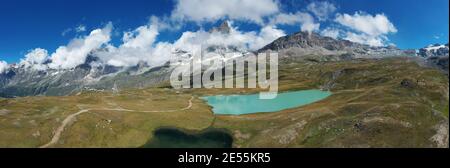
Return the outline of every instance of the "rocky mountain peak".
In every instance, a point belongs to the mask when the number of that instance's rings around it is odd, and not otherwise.
[[[214,27],[209,31],[210,33],[217,32],[225,34],[229,34],[231,30],[231,29],[230,25],[228,21],[225,21],[221,23],[218,27]]]
[[[427,46],[418,50],[417,55],[425,59],[432,66],[436,67],[440,69],[448,75],[449,73],[449,45],[448,43],[444,45],[440,44],[435,44]]]
[[[448,56],[449,54],[449,47],[448,43],[444,45],[440,44],[429,45],[429,46],[419,49],[418,54],[420,56],[426,58],[433,57]]]
[[[310,32],[297,32],[297,33],[290,35],[282,37],[267,45],[258,51],[272,50],[275,51],[292,48],[300,48],[304,49],[311,48],[318,48],[316,47],[324,48],[330,50],[341,50],[348,46],[350,46],[355,45],[355,44],[349,41],[343,40],[337,40],[329,37],[325,37],[313,32],[309,33]]]

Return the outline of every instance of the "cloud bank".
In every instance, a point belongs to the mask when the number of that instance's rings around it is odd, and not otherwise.
[[[155,42],[158,34],[158,25],[155,23],[148,23],[150,24],[138,28],[131,32],[125,32],[123,38],[123,44],[117,47],[110,45],[106,46],[107,50],[96,52],[95,55],[99,57],[105,64],[116,66],[132,66],[137,64],[140,62],[144,62],[151,66],[156,66],[164,64],[171,59],[171,57],[175,51],[184,51],[189,52],[194,50],[197,46],[201,45],[202,47],[219,46],[232,46],[241,51],[257,50],[258,49],[280,37],[286,35],[283,31],[278,29],[274,26],[263,27],[259,32],[254,31],[248,32],[243,32],[232,26],[229,34],[218,32],[208,32],[203,30],[199,30],[194,32],[190,31],[184,32],[179,39],[172,43],[164,42]]]
[[[44,70],[48,68],[49,67],[45,64],[44,64],[49,58],[48,51],[44,49],[40,48],[37,48],[33,50],[26,54],[24,59],[21,59],[20,63],[19,64],[20,66],[24,66],[26,68],[32,68],[38,70]]]
[[[103,29],[95,29],[87,36],[82,37],[73,39],[67,46],[61,46],[52,54],[50,58],[52,62],[49,65],[50,68],[55,69],[69,69],[74,68],[79,65],[84,63],[88,54],[97,49],[99,49],[105,44],[109,42],[111,38],[112,23],[108,23]]]
[[[150,17],[149,22],[130,31],[122,32],[122,43],[115,45],[111,43],[113,28],[112,22],[101,28],[93,30],[87,35],[74,38],[66,45],[58,47],[56,51],[50,54],[47,50],[39,48],[32,50],[20,61],[20,65],[38,70],[53,69],[72,69],[84,63],[89,55],[97,56],[100,60],[95,64],[123,67],[133,66],[143,62],[151,66],[157,66],[166,63],[175,52],[181,50],[189,52],[198,45],[207,46],[230,46],[235,47],[240,51],[254,51],[287,34],[277,27],[285,25],[296,26],[302,31],[311,33],[315,32],[325,36],[337,39],[344,39],[373,46],[383,46],[389,43],[388,35],[397,32],[396,28],[384,13],[372,15],[364,12],[355,12],[354,14],[336,13],[337,7],[332,3],[324,1],[310,3],[302,10],[291,12],[283,11],[280,3],[275,0],[260,0],[256,3],[251,0],[176,0],[174,8],[170,15],[158,17],[154,16]],[[159,41],[158,37],[165,31],[176,31],[191,22],[197,23],[200,29],[195,31],[186,31],[176,40],[172,42]],[[231,28],[230,33],[210,32],[204,30],[202,25],[209,23],[215,24],[223,20],[230,20]],[[235,25],[243,22],[255,24],[259,27],[252,31],[242,31]],[[87,31],[86,26],[81,25],[70,30],[78,33]],[[6,62],[2,61],[0,65],[1,71],[5,71]]]
[[[124,32],[122,40],[123,42],[120,46],[116,47],[110,44],[106,48],[106,50],[95,53],[103,62],[109,65],[118,66],[132,66],[137,64],[142,61],[147,63],[150,65],[156,65],[162,61],[164,57],[168,57],[171,53],[169,44],[162,42],[155,44],[156,39],[159,34],[158,25],[149,23],[148,25],[141,26],[132,31]]]

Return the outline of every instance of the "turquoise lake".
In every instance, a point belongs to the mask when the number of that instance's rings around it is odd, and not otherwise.
[[[302,106],[316,102],[324,99],[330,96],[332,93],[327,91],[315,90],[305,90],[301,91],[295,91],[279,93],[275,99],[259,99],[259,94],[245,95],[222,95],[202,97],[206,100],[209,105],[213,107],[213,111],[215,114],[232,115],[236,115],[256,113],[263,112],[274,112],[283,110]]]

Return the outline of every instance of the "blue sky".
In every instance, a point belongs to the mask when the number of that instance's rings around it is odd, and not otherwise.
[[[59,46],[66,45],[72,38],[86,36],[94,29],[103,27],[110,22],[115,26],[113,31],[110,43],[120,45],[123,32],[130,31],[149,22],[149,17],[154,16],[162,18],[171,16],[178,1],[174,0],[157,0],[153,1],[143,0],[44,0],[37,1],[21,0],[1,0],[0,5],[0,60],[4,60],[9,63],[18,62],[28,52],[35,48],[45,48],[51,55]],[[448,43],[449,15],[449,0],[330,0],[329,3],[337,8],[326,21],[321,21],[315,16],[315,22],[320,24],[320,28],[313,30],[319,33],[329,27],[338,28],[345,31],[354,28],[337,24],[334,17],[338,14],[348,14],[351,18],[357,11],[361,15],[374,16],[378,14],[383,14],[395,28],[382,33],[373,33],[382,38],[388,38],[385,43],[394,44],[400,48],[419,48],[434,43]],[[195,31],[201,28],[207,29],[226,19],[234,20],[226,16],[206,21],[196,21],[192,19],[181,23],[181,28],[174,30],[162,30],[156,40],[173,42],[179,38],[184,31]],[[314,2],[322,2],[324,1],[300,0],[279,0],[279,12],[289,13],[302,12],[308,12],[307,6]],[[243,31],[259,31],[261,25],[252,21],[236,19],[233,24]],[[300,23],[281,25],[276,26],[288,34],[300,31]],[[269,20],[271,16],[266,16],[265,21]],[[84,28],[77,32],[77,27]]]

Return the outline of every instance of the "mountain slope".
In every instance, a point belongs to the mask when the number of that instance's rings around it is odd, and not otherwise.
[[[128,88],[139,88],[153,86],[168,82],[172,68],[174,68],[166,64],[162,66],[152,67],[144,63],[140,63],[131,67],[116,67],[102,64],[98,64],[96,56],[90,55],[86,59],[84,64],[80,65],[73,69],[63,70],[48,69],[44,70],[38,70],[17,65],[0,74],[0,97],[8,97],[40,95],[63,95],[74,94],[86,90],[110,90],[114,87],[125,89]],[[351,60],[357,58],[381,58],[395,56],[416,56],[416,52],[411,50],[401,50],[393,46],[385,47],[373,47],[344,40],[339,40],[328,37],[324,37],[315,33],[299,32],[294,34],[282,37],[269,44],[256,52],[262,52],[270,50],[279,52],[280,58],[293,58],[307,60],[317,62],[328,61]],[[431,46],[419,50],[418,55],[425,58],[427,66],[439,68],[448,74],[448,45],[444,45]],[[222,46],[212,45],[205,48],[206,52],[212,52],[221,55],[232,52],[239,56],[243,56],[249,52],[235,46]],[[212,28],[209,32],[212,33],[229,34],[231,29],[229,23],[226,21],[217,27]],[[188,60],[192,59],[188,51],[176,49],[173,53],[177,57]]]
[[[449,45],[448,43],[444,45],[437,44],[431,45],[430,45],[424,48],[419,49],[418,53],[417,55],[421,57],[425,58],[430,65],[440,69],[446,73],[448,76],[449,72]]]
[[[98,58],[92,53],[86,57],[85,63],[71,69],[35,69],[20,64],[11,67],[4,72],[0,73],[0,97],[34,96],[38,95],[59,96],[79,93],[85,90],[95,90],[100,91],[107,90],[111,90],[114,86],[122,89],[131,88],[141,88],[159,85],[168,82],[173,67],[168,63],[160,66],[151,66],[142,62],[134,66],[128,67],[117,67],[100,63]],[[226,53],[234,52],[242,55],[247,52],[235,46],[222,46],[212,45],[205,48],[206,51],[216,53],[223,56]],[[220,25],[211,29],[209,33],[214,33],[229,34],[231,30],[230,24],[226,21]],[[186,51],[178,49],[173,50],[174,57],[189,60],[193,57]],[[44,63],[49,64],[50,62]]]
[[[278,51],[280,55],[287,57],[299,57],[311,55],[320,56],[333,56],[339,60],[343,59],[362,58],[378,58],[392,56],[408,56],[412,54],[408,51],[404,51],[392,46],[386,47],[372,47],[370,46],[352,42],[347,40],[339,40],[328,37],[322,36],[316,33],[299,32],[292,35],[285,36],[278,39],[259,50],[259,52],[263,52],[267,50]]]
[[[106,65],[92,65],[88,60],[86,63],[78,66],[76,68],[67,70],[56,70],[54,69],[38,70],[22,67],[14,67],[9,69],[6,73],[0,74],[0,97],[10,97],[36,95],[46,95],[57,96],[73,94],[86,90],[111,90],[115,83],[120,88],[135,88],[149,86],[169,79],[168,66],[150,67],[145,64],[141,64],[131,67],[117,67]]]

